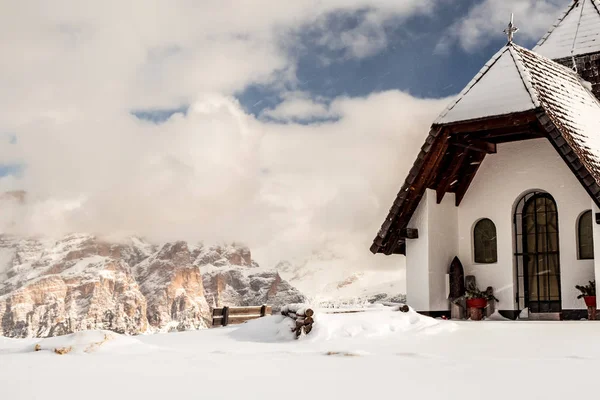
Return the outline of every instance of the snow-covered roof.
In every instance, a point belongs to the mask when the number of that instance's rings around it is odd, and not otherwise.
[[[546,35],[540,41],[533,50],[539,54],[552,59],[560,59],[589,53],[600,52],[600,2],[597,0],[574,0]]]
[[[439,124],[456,122],[531,110],[540,107],[536,97],[531,95],[522,74],[522,69],[516,59],[512,45],[504,47],[491,59],[448,107],[442,113],[434,123]]]
[[[434,123],[438,125],[499,116],[542,108],[560,121],[553,121],[571,132],[590,137],[600,136],[600,103],[581,80],[577,73],[547,58],[509,42],[494,56],[449,106],[442,113]],[[600,158],[600,140],[598,144]]]
[[[575,72],[538,54],[514,45],[515,53],[519,55],[534,90],[545,112],[560,133],[562,137],[579,157],[580,161],[593,176],[597,184],[600,185],[600,102],[590,91]]]

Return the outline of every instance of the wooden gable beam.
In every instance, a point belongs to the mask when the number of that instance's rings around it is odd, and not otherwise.
[[[456,193],[456,206],[459,206],[486,155],[496,152],[495,144],[515,140],[524,140],[541,136],[538,126],[536,110],[525,112],[467,122],[440,125],[434,124],[431,128],[430,133],[392,206],[389,213],[371,247],[372,253],[396,254],[405,252],[406,240],[403,236],[408,233],[406,229],[427,188],[435,189],[437,197],[441,200],[446,192]],[[468,154],[461,165],[450,156],[457,153],[457,148],[465,149]],[[445,171],[455,172],[448,176]],[[595,188],[600,194],[600,186]],[[451,177],[461,176],[459,180]],[[455,142],[462,143],[454,147]]]
[[[400,238],[409,239],[418,239],[418,229],[410,228],[405,228],[400,230],[400,235],[399,233]]]
[[[467,159],[468,164],[466,176],[462,180],[459,185],[456,189],[455,194],[455,205],[458,207],[462,201],[466,193],[478,170],[486,155],[485,153],[479,153],[472,153],[472,156]]]
[[[533,123],[530,123],[526,125],[513,126],[505,127],[478,132],[467,133],[464,137],[489,141],[493,139],[501,139],[505,137],[516,136],[520,135],[522,136],[529,135],[538,137],[543,135],[536,127]]]
[[[533,110],[520,113],[516,113],[504,116],[456,123],[447,125],[445,129],[450,133],[463,133],[484,131],[488,131],[496,129],[518,126],[528,125],[537,121],[536,112]]]
[[[436,191],[436,198],[437,204],[441,203],[445,194],[449,191],[450,187],[457,183],[459,180],[459,173],[463,166],[467,158],[468,150],[465,149],[458,154],[453,157],[452,162],[441,180],[435,189]]]
[[[524,124],[515,125],[511,124],[504,126],[500,126],[479,131],[475,131],[457,132],[453,134],[458,135],[466,139],[472,138],[473,139],[482,139],[486,140],[492,136],[499,136],[528,132],[537,126],[537,122],[528,122]]]
[[[471,150],[488,154],[495,154],[497,151],[497,147],[495,143],[492,143],[481,140],[472,139],[467,141],[453,141],[450,143],[454,146],[460,147]]]

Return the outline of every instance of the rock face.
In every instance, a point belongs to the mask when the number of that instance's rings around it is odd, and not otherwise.
[[[245,306],[268,304],[273,306],[275,310],[286,304],[303,302],[307,299],[296,289],[280,277],[279,273],[275,271],[263,270],[255,263],[251,259],[250,251],[246,248],[233,245],[225,247],[198,248],[195,264],[199,266],[202,273],[207,300],[214,306],[238,305]]]
[[[107,329],[122,333],[131,334],[147,331],[146,301],[129,270],[129,266],[121,257],[127,250],[124,246],[101,243],[88,236],[69,236],[51,246],[43,241],[27,240],[18,241],[5,238],[0,242],[4,255],[12,253],[12,263],[5,272],[8,279],[0,284],[0,321],[3,335],[11,337],[39,337],[54,336],[89,329]]]
[[[190,250],[185,242],[167,243],[155,254],[138,264],[134,269],[136,278],[140,285],[140,289],[146,298],[148,305],[147,314],[150,324],[161,329],[167,327],[171,330],[186,330],[208,327],[207,322],[210,318],[210,310],[205,298],[202,279],[199,268],[193,265]]]
[[[207,301],[220,305],[277,305],[304,300],[303,296],[272,271],[263,271],[251,258],[250,250],[239,245],[207,247],[178,242],[155,246],[134,238],[123,244],[108,243],[89,235],[70,235],[58,241],[39,239],[21,239],[0,235],[0,334],[11,337],[40,337],[55,336],[90,329],[102,329],[128,334],[205,328],[210,323],[211,313]]]

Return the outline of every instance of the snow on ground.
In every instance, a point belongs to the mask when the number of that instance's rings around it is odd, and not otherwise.
[[[55,350],[64,351],[65,354],[81,354],[102,353],[115,354],[113,353],[126,354],[146,353],[154,348],[152,346],[141,342],[135,337],[121,335],[108,331],[82,331],[76,333],[63,336],[53,337],[45,339],[11,339],[4,337],[0,337],[0,355],[19,354],[30,353],[33,351],[55,353]]]
[[[443,399],[462,399],[473,396],[489,399],[526,398],[563,399],[574,397],[595,398],[595,379],[600,366],[600,322],[517,322],[509,321],[457,322],[430,319],[411,312],[406,314],[385,309],[353,314],[316,314],[315,329],[311,334],[296,341],[289,332],[290,322],[280,316],[267,317],[243,325],[209,330],[127,337],[108,332],[87,332],[51,339],[0,339],[0,391],[2,398],[23,399],[143,399],[147,400],[171,398],[252,399],[369,399],[376,398]],[[54,346],[74,347],[66,356],[53,353]],[[39,343],[42,351],[32,350]],[[84,351],[95,343],[93,351]]]

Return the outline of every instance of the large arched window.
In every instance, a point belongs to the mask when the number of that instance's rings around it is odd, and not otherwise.
[[[592,211],[588,210],[579,217],[577,230],[578,232],[578,253],[579,259],[594,259],[593,234],[593,228]]]
[[[488,264],[497,262],[497,237],[495,224],[489,219],[485,218],[478,221],[475,225],[473,233],[474,239],[474,258],[475,263],[481,263]]]

